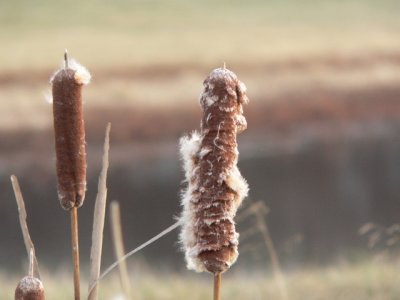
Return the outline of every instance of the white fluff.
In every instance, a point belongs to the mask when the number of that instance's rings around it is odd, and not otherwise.
[[[42,282],[38,279],[34,277],[30,276],[24,276],[26,277],[22,278],[18,285],[18,287],[22,292],[24,294],[29,293],[27,292],[42,290],[44,289]]]
[[[245,84],[243,82],[239,81],[238,87],[239,89],[242,93],[246,93],[247,92],[247,88]]]
[[[217,68],[212,71],[210,75],[211,80],[214,80],[218,78],[228,78],[233,81],[235,81],[237,80],[237,76],[231,71],[225,68]]]
[[[235,165],[230,172],[228,176],[225,181],[228,186],[236,192],[235,201],[235,211],[240,205],[242,201],[248,194],[249,188],[247,183],[240,173],[240,172],[236,165]]]
[[[212,151],[213,150],[207,147],[205,147],[201,149],[199,153],[199,155],[200,159],[201,159]]]
[[[236,91],[229,86],[228,85],[227,90],[228,94],[232,96],[236,96]]]
[[[50,90],[48,90],[44,92],[43,93],[44,98],[47,103],[51,104],[53,103],[53,99],[52,94]]]
[[[243,82],[239,81],[238,87],[239,93],[241,95],[237,95],[239,96],[239,100],[243,103],[247,104],[249,102],[249,98],[247,96],[246,91],[247,93],[247,88]]]
[[[196,202],[193,196],[193,191],[198,188],[198,182],[190,180],[192,179],[198,170],[198,166],[195,165],[194,159],[198,154],[201,142],[201,138],[198,132],[194,131],[190,136],[186,136],[180,139],[180,152],[186,179],[188,186],[182,195],[181,205],[183,206],[183,211],[180,219],[182,226],[180,234],[180,240],[185,251],[185,256],[187,264],[187,268],[198,271],[204,271],[204,267],[201,262],[197,257],[194,250],[196,246],[196,240],[193,226],[195,218],[194,213],[193,215],[194,210],[192,202]]]
[[[73,70],[75,71],[74,78],[77,83],[80,84],[86,85],[90,83],[91,79],[91,75],[87,68],[80,64],[75,60],[75,59],[72,58],[68,59],[68,68]],[[56,74],[61,70],[57,70],[51,77],[50,79],[50,83],[52,83]],[[61,69],[65,69],[65,63],[63,60]]]
[[[240,133],[244,131],[247,127],[247,122],[246,118],[242,115],[240,114],[235,116],[235,120],[237,127],[237,132]]]
[[[237,108],[233,107],[220,107],[218,108],[222,111],[228,112],[232,112]]]
[[[74,78],[77,83],[85,85],[89,84],[91,79],[91,75],[87,69],[76,61],[77,60],[71,59],[69,59],[68,62],[68,67],[73,70],[75,71],[75,73]]]
[[[191,135],[182,137],[180,140],[180,150],[181,158],[183,162],[183,167],[185,172],[185,176],[188,181],[192,176],[195,168],[193,160],[199,150],[201,142],[201,138],[199,133],[195,130]]]
[[[218,101],[218,96],[214,95],[215,96],[206,96],[205,98],[207,106],[211,106],[216,102]]]

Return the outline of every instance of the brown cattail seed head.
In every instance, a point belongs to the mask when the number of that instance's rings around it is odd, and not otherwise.
[[[74,207],[80,207],[83,203],[85,195],[86,185],[86,162],[85,135],[82,100],[82,86],[89,83],[90,79],[90,74],[86,69],[72,60],[68,62],[68,68],[63,68],[56,72],[51,81],[52,85],[53,109],[56,156],[57,160],[56,164],[58,185],[58,193],[61,204],[64,209],[69,210]]]
[[[45,300],[44,289],[42,282],[38,279],[34,277],[30,276],[24,276],[26,277],[22,278],[17,287],[15,291],[15,300]]]
[[[246,129],[247,124],[243,114],[242,105],[248,102],[245,85],[238,80],[235,74],[224,67],[211,72],[204,82],[204,90],[199,101],[203,111],[200,134],[195,132],[189,137],[181,138],[181,150],[188,186],[182,197],[183,212],[181,217],[182,227],[180,238],[184,248],[188,268],[193,269],[200,272],[206,270],[215,274],[224,272],[236,261],[238,254],[238,237],[233,219],[240,204],[248,192],[248,187],[237,167],[238,153],[236,135]]]

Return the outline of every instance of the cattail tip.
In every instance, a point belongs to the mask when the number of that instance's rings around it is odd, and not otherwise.
[[[42,283],[39,279],[32,276],[25,276],[19,282],[15,291],[15,300],[43,300],[45,299],[44,292],[44,288]]]
[[[91,80],[91,75],[89,71],[85,67],[80,64],[75,60],[72,59],[70,63],[70,68],[73,70],[75,70],[75,74],[74,76],[75,80],[78,84],[85,85],[89,84]]]
[[[68,69],[68,53],[67,49],[65,49],[64,54],[64,68],[67,69]]]
[[[74,71],[73,76],[75,82],[79,85],[86,85],[90,83],[91,79],[91,75],[87,68],[82,65],[72,58],[68,58],[67,51],[64,55],[63,67],[59,70],[58,70],[51,76],[50,81],[51,84],[58,79],[60,79],[65,76],[68,76],[68,70],[70,70]]]

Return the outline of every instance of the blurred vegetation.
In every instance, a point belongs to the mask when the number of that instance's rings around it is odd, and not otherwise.
[[[55,61],[59,61],[60,51],[67,47],[91,68],[108,67],[116,68],[128,65],[171,64],[220,64],[221,60],[263,63],[272,59],[284,59],[290,56],[304,56],[351,52],[364,55],[374,51],[392,51],[400,49],[398,34],[400,23],[398,16],[400,5],[396,0],[372,1],[353,0],[347,1],[226,1],[186,1],[182,0],[164,1],[46,1],[0,1],[0,63],[3,69],[40,68],[53,66]]]
[[[368,300],[372,299],[389,300],[397,300],[400,293],[400,288],[398,284],[400,277],[398,270],[400,261],[374,260],[376,261],[364,261],[353,264],[344,263],[326,268],[308,268],[291,272],[286,278],[290,299],[295,300],[307,299],[312,300],[352,300],[357,299]],[[211,276],[188,273],[184,276],[172,272],[166,273],[158,271],[154,273],[149,271],[136,269],[131,279],[131,287],[134,292],[134,299],[159,300],[186,299],[198,300],[211,299]],[[269,274],[257,272],[249,274],[232,271],[226,274],[223,279],[222,299],[240,300],[247,299],[280,299],[279,292],[273,277]],[[61,300],[72,298],[72,292],[70,276],[62,271],[57,274],[43,274],[42,278],[46,291],[46,298]],[[113,300],[121,299],[121,287],[117,276],[115,273],[101,282],[99,294],[101,299]],[[0,274],[1,285],[0,294],[0,299],[12,299],[13,292],[19,277]],[[82,287],[87,285],[83,282]]]

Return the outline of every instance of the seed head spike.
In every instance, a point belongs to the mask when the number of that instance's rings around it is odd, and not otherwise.
[[[51,80],[52,86],[53,106],[54,128],[55,133],[56,163],[59,199],[63,208],[69,210],[75,207],[79,207],[83,204],[86,188],[86,165],[85,132],[83,114],[82,90],[84,85],[90,83],[90,74],[85,67],[81,66],[77,62],[68,60],[68,53],[66,49],[64,56],[65,67],[57,71]]]
[[[64,56],[64,68],[67,69],[68,69],[68,51],[69,50],[65,49]]]
[[[201,121],[200,131],[181,139],[181,152],[188,186],[182,195],[183,212],[181,216],[182,228],[180,235],[180,240],[184,249],[188,268],[198,272],[208,271],[214,274],[220,274],[227,270],[235,261],[238,255],[238,234],[235,229],[234,217],[239,206],[248,191],[248,186],[237,167],[238,155],[236,135],[246,129],[247,125],[242,106],[248,102],[245,86],[232,71],[228,70],[224,64],[223,68],[214,69],[204,82],[204,90],[200,98],[200,102],[203,112],[203,117]]]

